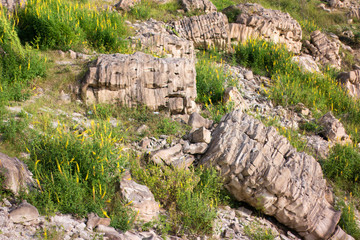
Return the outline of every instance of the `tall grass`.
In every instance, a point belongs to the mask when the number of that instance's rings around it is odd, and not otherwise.
[[[31,80],[38,76],[45,76],[45,59],[41,59],[36,52],[27,47],[24,48],[21,44],[14,26],[14,21],[11,14],[6,12],[1,6],[0,9],[0,104],[9,100],[24,100],[28,95],[26,90]]]
[[[19,30],[19,36],[22,41],[44,49],[64,49],[62,50],[90,48],[103,52],[109,52],[126,51],[127,45],[123,39],[128,36],[128,32],[124,22],[124,18],[120,13],[98,10],[95,6],[90,3],[86,4],[76,3],[67,0],[63,1],[57,0],[29,0],[24,9],[20,9],[15,19]]]

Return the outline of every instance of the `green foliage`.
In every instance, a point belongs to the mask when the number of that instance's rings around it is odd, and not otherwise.
[[[1,137],[3,141],[6,141],[14,145],[19,149],[24,148],[25,140],[25,136],[29,136],[28,129],[28,123],[27,119],[23,119],[7,118],[7,119],[0,117],[0,133],[2,133]]]
[[[355,149],[351,146],[336,145],[332,148],[331,153],[327,160],[322,161],[322,167],[324,172],[326,176],[334,181],[338,185],[343,189],[353,193],[355,196],[360,197],[360,153]]]
[[[169,211],[170,215],[167,224],[167,229],[171,229],[171,233],[182,234],[186,233],[195,234],[208,234],[212,233],[213,222],[216,216],[216,208],[220,196],[221,182],[217,172],[213,169],[205,169],[201,168],[188,170],[174,169],[172,167],[153,165],[151,164],[142,169],[138,163],[134,162],[132,168],[133,176],[151,189],[157,201],[159,201],[163,207]]]
[[[341,217],[339,222],[339,226],[347,233],[356,239],[360,239],[360,229],[356,221],[355,216],[354,210],[355,208],[353,204],[349,203],[345,203],[345,201],[341,200],[336,204],[336,209],[341,211],[342,212]]]
[[[307,122],[300,124],[299,128],[309,134],[319,134],[323,129],[323,127],[319,125],[315,122],[314,121],[310,121],[308,122]]]
[[[262,226],[257,222],[253,222],[249,225],[246,225],[244,228],[245,234],[254,240],[271,240],[275,239],[275,236],[273,234],[271,229],[269,228],[265,228]]]
[[[4,9],[0,8],[0,102],[11,100],[15,100],[17,101],[24,100],[28,95],[28,93],[24,91],[28,86],[31,80],[38,76],[44,76],[45,72],[45,60],[40,58],[37,54],[28,47],[24,48],[21,44],[14,28],[14,20],[7,16],[7,13]]]
[[[67,50],[70,49],[81,49],[89,47],[102,52],[109,52],[126,51],[127,44],[122,39],[127,36],[127,29],[124,23],[124,18],[118,12],[98,11],[96,7],[89,4],[81,4],[70,1],[44,0],[29,0],[24,9],[19,10],[17,21],[18,21],[19,37],[24,42],[32,43],[36,47]]]
[[[67,213],[77,214],[83,216],[90,212],[94,212],[101,216],[114,216],[114,210],[119,211],[119,205],[110,206],[110,203],[114,200],[115,186],[127,164],[127,158],[123,156],[121,150],[116,149],[115,145],[119,140],[111,134],[113,134],[109,123],[105,122],[99,123],[92,122],[90,128],[79,133],[79,130],[73,131],[64,125],[60,125],[55,129],[49,129],[42,135],[40,135],[32,141],[29,150],[31,159],[28,162],[29,167],[33,173],[38,186],[39,192],[34,192],[28,196],[29,200],[33,204],[42,212],[46,212],[50,213],[56,211]],[[114,224],[121,222],[121,219],[117,219]],[[127,228],[127,225],[122,225],[121,228]]]

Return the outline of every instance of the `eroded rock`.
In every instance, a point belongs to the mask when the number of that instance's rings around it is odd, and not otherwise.
[[[209,0],[182,0],[180,1],[186,11],[190,12],[193,11],[201,11],[207,13],[216,12],[217,10],[216,6]]]
[[[323,128],[323,130],[321,134],[329,140],[329,141],[339,143],[345,144],[346,143],[351,143],[351,139],[350,138],[346,133],[345,129],[341,122],[337,119],[336,119],[330,111],[323,116],[319,119],[319,123]]]
[[[157,218],[160,211],[159,204],[155,200],[154,196],[151,192],[147,186],[138,184],[132,180],[129,172],[127,172],[122,179],[120,183],[120,192],[123,198],[127,200],[129,203],[131,202],[130,206],[137,212],[138,211],[138,215],[137,220],[141,221],[148,222]]]
[[[174,21],[170,23],[176,33],[179,37],[193,41],[195,47],[200,48],[206,49],[214,45],[220,48],[226,48],[228,45],[228,34],[229,30],[228,21],[226,15],[218,12],[213,12],[208,14],[204,15],[190,17],[186,17],[183,19],[178,21]]]
[[[2,153],[0,153],[0,174],[2,174],[5,178],[3,185],[4,188],[11,191],[15,194],[18,194],[23,187],[26,191],[27,187],[34,185],[33,184],[32,173],[29,171],[27,167],[23,162],[16,158],[12,158]]]
[[[9,216],[11,221],[15,223],[20,223],[25,222],[32,221],[38,218],[39,217],[39,213],[36,207],[33,206],[25,201],[24,201],[15,209],[10,212]]]
[[[232,104],[233,109],[240,109],[243,111],[247,110],[248,108],[248,107],[244,100],[242,96],[236,87],[229,87],[224,91],[223,102],[226,104]],[[253,72],[248,71],[251,73]]]
[[[195,112],[191,114],[189,119],[188,124],[189,125],[194,129],[198,129],[199,128],[204,127],[208,129],[212,127],[213,122],[212,120],[206,119],[199,114],[200,113]]]
[[[343,72],[339,74],[338,79],[340,82],[343,88],[345,88],[348,92],[349,95],[355,98],[359,99],[360,97],[360,70],[356,70],[348,72]]]
[[[0,2],[2,6],[10,10],[13,10],[18,6],[22,7],[23,6],[26,4],[26,0],[1,0],[1,2]]]
[[[267,9],[258,4],[248,3],[240,4],[229,7],[223,10],[224,13],[235,12],[241,13],[237,17],[234,23],[229,24],[230,31],[229,38],[244,42],[249,39],[260,38],[277,43],[285,43],[288,49],[296,53],[300,52],[302,45],[301,41],[302,37],[302,32],[300,24],[287,13],[284,13],[278,10]]]
[[[263,210],[265,214],[274,216],[278,221],[295,230],[306,239],[328,239],[334,232],[341,215],[340,211],[335,211],[325,198],[326,182],[323,177],[320,165],[314,158],[304,153],[296,152],[287,139],[277,133],[276,129],[272,127],[266,127],[259,121],[237,110],[225,116],[213,133],[213,138],[206,153],[201,160],[201,164],[207,165],[214,165],[220,172],[224,178],[225,187],[232,193],[237,200],[246,202]]]
[[[292,61],[297,62],[303,72],[306,72],[317,73],[321,72],[318,65],[310,55],[304,54],[299,56],[294,56],[292,59]]]
[[[339,69],[341,66],[341,59],[339,55],[339,51],[340,47],[338,43],[336,41],[332,41],[323,33],[318,30],[316,31],[315,31],[310,34],[311,40],[309,41],[305,41],[305,45],[306,47],[314,58],[318,62],[323,65],[329,65],[335,68]]]
[[[82,84],[82,95],[84,100],[88,103],[118,103],[132,107],[141,104],[147,105],[151,109],[155,110],[162,109],[167,109],[173,114],[188,113],[192,113],[196,105],[194,101],[196,97],[196,74],[194,61],[188,59],[178,58],[156,58],[144,53],[138,52],[131,55],[120,54],[106,55],[100,55],[98,59],[92,62]]]

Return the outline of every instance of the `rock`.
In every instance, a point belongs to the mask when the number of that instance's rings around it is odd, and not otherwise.
[[[60,58],[65,58],[65,52],[64,52],[61,50],[57,50],[56,52]]]
[[[136,133],[141,134],[143,134],[150,129],[149,128],[147,125],[144,124],[142,125],[136,129]]]
[[[209,144],[211,140],[211,131],[207,130],[205,127],[201,127],[193,132],[190,137],[191,141],[191,142],[196,143],[201,143],[203,142]]]
[[[286,44],[287,48],[291,51],[298,53],[300,52],[302,45],[301,41],[302,39],[302,30],[300,24],[287,13],[284,13],[278,10],[265,9],[260,4],[246,3],[231,6],[223,10],[224,14],[235,13],[239,13],[234,23],[229,24],[230,31],[229,35],[229,39],[244,42],[249,39],[261,38],[273,42]]]
[[[316,158],[326,159],[329,155],[330,150],[333,145],[332,143],[327,141],[321,137],[316,135],[312,135],[310,136],[306,136],[306,147],[312,150],[314,156],[318,157]]]
[[[195,11],[201,11],[207,13],[216,12],[217,10],[216,6],[209,0],[182,0],[179,2],[183,5],[184,9],[188,12]]]
[[[141,0],[120,0],[119,2],[114,5],[114,7],[118,10],[123,10],[128,11],[137,4],[141,2]]]
[[[229,87],[225,90],[224,94],[223,99],[224,104],[228,105],[229,104],[233,104],[233,109],[239,109],[242,111],[244,111],[248,109],[248,107],[240,93],[236,87]]]
[[[188,124],[189,125],[194,129],[201,128],[199,127],[204,127],[208,129],[210,129],[214,121],[206,119],[202,117],[199,113],[195,112],[191,114],[189,119]]]
[[[146,137],[140,141],[139,146],[143,149],[145,149],[149,147],[151,143],[151,140],[147,137]]]
[[[162,22],[151,19],[147,21],[137,24],[132,25],[137,31],[135,37],[130,38],[134,48],[139,47],[143,50],[151,52],[159,56],[163,56],[175,58],[185,58],[193,60],[195,55],[193,42],[180,37],[175,34],[169,26]]]
[[[98,226],[98,225],[109,226],[111,220],[108,218],[101,218],[97,216],[98,215],[94,213],[90,213],[89,215],[88,213],[88,220],[86,226],[87,228],[92,229]]]
[[[319,8],[327,12],[331,12],[331,9],[326,8],[325,4],[322,3],[318,5],[318,9]]]
[[[144,53],[138,52],[131,55],[118,54],[108,55],[100,55],[98,59],[92,62],[86,75],[82,83],[82,95],[84,100],[90,104],[95,102],[102,103],[112,103],[116,102],[131,107],[140,104],[147,105],[150,109],[155,110],[164,108],[169,110],[172,113],[192,113],[196,96],[196,74],[194,61],[188,59],[178,58],[156,58]]]
[[[69,53],[69,57],[72,59],[76,59],[77,57],[77,53],[72,50],[69,50],[68,53]]]
[[[254,78],[253,73],[252,71],[247,71],[247,73],[246,71],[244,75],[245,79],[250,80],[252,80]]]
[[[347,234],[339,227],[337,227],[334,234],[328,239],[331,240],[356,240],[353,237]]]
[[[350,8],[348,13],[345,15],[352,20],[352,18],[359,19],[360,17],[360,8],[358,7],[354,7]]]
[[[335,211],[325,198],[326,182],[323,177],[320,165],[313,157],[296,151],[285,137],[279,135],[274,127],[267,127],[257,120],[237,110],[225,115],[213,133],[213,138],[207,151],[200,160],[200,164],[207,166],[212,165],[216,167],[224,178],[224,185],[237,200],[244,201],[253,206],[262,209],[264,213],[275,217],[278,221],[295,230],[305,239],[327,239],[333,234],[340,218],[341,212]]]
[[[21,7],[25,5],[26,4],[26,0],[1,0],[1,5],[9,10],[15,10],[16,7],[19,6]]]
[[[147,222],[157,219],[160,209],[159,204],[155,200],[154,196],[151,192],[147,186],[139,184],[131,180],[131,176],[129,172],[127,172],[122,179],[120,183],[120,192],[123,198],[127,200],[132,205],[130,205],[138,215],[137,220]]]
[[[343,72],[339,74],[337,78],[343,88],[347,91],[349,95],[357,99],[359,99],[360,97],[360,70],[356,70],[348,72]]]
[[[349,0],[323,0],[328,3],[331,8],[346,8],[351,6],[351,4]]]
[[[329,65],[335,68],[340,69],[341,65],[341,59],[339,55],[339,51],[340,47],[338,43],[334,41],[332,41],[323,33],[322,33],[318,30],[313,32],[310,35],[310,41],[305,41],[305,46],[309,51],[316,61],[317,61],[323,65]]]
[[[15,223],[19,223],[31,221],[35,220],[39,217],[39,213],[36,207],[33,206],[25,201],[19,205],[19,207],[11,211],[9,215],[11,221]]]
[[[71,103],[71,96],[69,94],[65,94],[65,92],[63,91],[61,91],[59,98],[60,101],[66,104]]]
[[[165,163],[165,164],[170,165],[171,163],[171,162],[180,157],[183,155],[182,150],[182,145],[180,144],[178,144],[170,148],[164,149],[159,150],[151,153],[150,155],[150,159],[155,163],[161,165]]]
[[[96,230],[99,232],[105,233],[105,236],[112,240],[120,240],[122,239],[120,233],[118,232],[112,227],[100,225],[98,226],[97,226]]]
[[[321,132],[321,136],[322,135],[328,139],[328,141],[340,143],[342,144],[351,143],[351,139],[350,138],[346,133],[345,129],[342,124],[339,120],[335,118],[331,112],[329,112],[324,115],[318,120],[320,125],[323,127],[323,131]]]
[[[2,188],[12,191],[14,194],[18,194],[22,188],[26,190],[29,187],[33,186],[34,181],[32,177],[32,173],[28,169],[26,165],[23,162],[16,158],[12,158],[0,152],[0,174],[5,177]]]
[[[174,21],[170,23],[175,33],[180,37],[189,40],[193,41],[195,47],[200,48],[207,49],[214,45],[220,48],[228,48],[228,34],[229,30],[228,25],[228,21],[226,15],[218,12],[214,12],[204,15],[190,17],[186,17],[183,19],[178,21]]]
[[[306,54],[303,54],[299,56],[294,56],[292,59],[292,61],[298,63],[298,64],[303,72],[319,73],[321,72],[318,65],[311,56]]]
[[[209,145],[203,142],[201,143],[189,144],[185,144],[183,147],[183,151],[184,153],[195,154],[203,154],[206,150],[208,146]]]

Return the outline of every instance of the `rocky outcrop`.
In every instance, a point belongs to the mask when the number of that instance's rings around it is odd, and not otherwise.
[[[228,46],[228,37],[229,27],[227,17],[223,14],[218,12],[215,12],[204,15],[190,17],[186,17],[182,20],[171,22],[170,24],[173,28],[174,32],[180,37],[190,40],[194,42],[194,46],[198,48],[202,48],[206,49],[214,45],[221,48],[224,48]]]
[[[147,186],[138,184],[132,180],[129,172],[127,172],[122,179],[120,183],[120,188],[121,196],[129,202],[131,207],[135,210],[138,214],[137,220],[142,221],[148,222],[157,218],[160,211],[159,204],[155,200],[154,196],[151,192]]]
[[[352,18],[359,19],[360,17],[360,8],[358,7],[351,7],[349,10],[348,14],[347,12],[347,16],[348,18]]]
[[[224,13],[237,12],[241,12],[237,17],[235,22],[229,25],[230,29],[229,38],[244,42],[248,39],[259,38],[259,37],[273,42],[286,44],[288,49],[296,53],[300,52],[302,45],[301,41],[302,37],[302,30],[300,24],[287,13],[284,13],[278,10],[265,9],[259,4],[246,3],[244,4],[240,4],[229,7],[223,10]]]
[[[347,8],[351,6],[351,2],[348,0],[324,0],[324,2],[327,2],[330,7],[333,8]]]
[[[1,0],[1,2],[0,2],[2,6],[10,10],[14,10],[17,6],[24,6],[26,4],[26,0]]]
[[[360,98],[360,70],[356,70],[348,72],[343,72],[338,75],[338,79],[341,84],[341,85],[348,93],[351,96],[358,99]]]
[[[159,56],[163,56],[177,58],[183,58],[194,59],[194,46],[192,42],[188,40],[179,37],[174,34],[170,28],[166,29],[166,25],[165,23],[150,19],[148,21],[137,24],[132,25],[137,31],[135,37],[131,37],[131,41],[134,48],[140,47],[142,51],[150,52]]]
[[[128,11],[137,4],[141,2],[141,0],[120,0],[119,2],[114,5],[114,7],[118,10],[124,10]]]
[[[296,152],[287,139],[277,133],[276,129],[272,127],[266,127],[259,121],[237,110],[225,116],[213,133],[212,140],[207,151],[201,160],[201,164],[208,166],[213,165],[218,169],[224,178],[224,185],[237,200],[246,202],[262,210],[266,214],[274,216],[278,221],[295,230],[306,239],[327,239],[333,235],[341,214],[332,207],[325,199],[326,183],[319,163],[312,157],[304,153]]]
[[[33,185],[32,173],[28,170],[28,168],[23,162],[16,158],[12,158],[2,153],[0,153],[0,174],[4,176],[3,188],[11,191],[15,194],[19,193],[21,189],[28,189],[26,188]]]
[[[247,110],[248,108],[242,96],[236,87],[229,87],[226,89],[225,90],[223,98],[223,101],[225,105],[230,105],[234,110],[236,109],[240,109],[243,111]]]
[[[319,73],[321,72],[318,65],[311,56],[306,54],[303,54],[299,56],[294,56],[292,59],[292,61],[297,62],[303,72]]]
[[[193,112],[196,106],[194,101],[196,97],[196,74],[194,61],[188,59],[178,58],[156,58],[147,54],[138,52],[131,55],[118,54],[108,55],[100,55],[98,59],[92,62],[86,75],[82,83],[82,95],[84,100],[88,103],[92,103],[96,102],[103,103],[112,103],[117,102],[131,107],[140,104],[146,105],[151,109],[168,109],[172,114],[181,113],[189,113]]]
[[[180,1],[184,8],[187,12],[196,11],[201,11],[207,13],[216,12],[217,10],[216,6],[209,0],[182,0]]]
[[[320,64],[325,65],[329,65],[335,68],[340,69],[341,65],[341,59],[339,55],[339,51],[340,47],[338,43],[334,41],[332,41],[323,33],[318,30],[311,33],[310,36],[311,37],[310,41],[305,41],[305,46],[308,50],[310,54],[314,57],[315,61],[318,61]]]
[[[350,139],[349,135],[347,135],[344,127],[340,121],[334,117],[332,113],[328,112],[318,120],[319,124],[319,125],[323,127],[323,131],[321,133],[322,137],[323,136],[329,141],[342,144],[351,143],[351,139]]]

